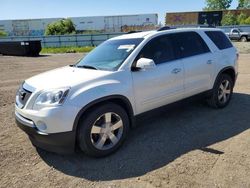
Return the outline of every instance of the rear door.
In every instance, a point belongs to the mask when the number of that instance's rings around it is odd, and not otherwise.
[[[215,67],[215,60],[210,50],[207,45],[202,38],[197,32],[183,32],[176,35],[177,47],[180,52],[180,56],[181,56],[185,71],[184,76],[184,86],[185,90],[184,94],[186,98],[187,97],[197,94],[210,89]]]

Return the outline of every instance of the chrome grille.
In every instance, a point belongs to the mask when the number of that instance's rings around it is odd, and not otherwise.
[[[23,108],[27,102],[30,97],[32,93],[32,92],[29,91],[23,88],[23,86],[21,86],[18,90],[16,94],[16,104],[19,108]]]

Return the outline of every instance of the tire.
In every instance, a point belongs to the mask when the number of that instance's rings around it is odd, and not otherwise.
[[[247,37],[246,36],[242,36],[240,40],[242,42],[247,42]]]
[[[129,129],[129,119],[127,114],[125,110],[120,106],[116,104],[112,103],[107,103],[94,108],[88,113],[82,117],[78,126],[77,136],[77,140],[79,148],[86,154],[93,157],[101,157],[106,156],[116,151],[122,144],[127,136]]]
[[[208,105],[214,108],[222,108],[226,107],[229,103],[231,99],[233,91],[233,82],[231,77],[227,74],[222,74],[217,80],[212,91],[212,93],[210,97],[207,100]]]

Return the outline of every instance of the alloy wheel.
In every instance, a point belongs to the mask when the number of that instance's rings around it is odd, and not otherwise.
[[[225,104],[229,99],[231,94],[231,86],[229,81],[227,80],[223,80],[225,81],[222,81],[218,91],[218,99],[221,104]]]
[[[98,118],[97,119],[92,126],[90,134],[91,138],[91,141],[94,147],[99,150],[106,150],[110,149],[116,145],[118,143],[122,136],[123,132],[123,122],[121,118],[118,114],[111,112],[109,112],[102,115]]]

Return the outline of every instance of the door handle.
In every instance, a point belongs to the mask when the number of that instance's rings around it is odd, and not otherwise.
[[[177,74],[182,71],[181,70],[180,68],[176,68],[172,70],[173,75],[174,74]]]
[[[208,65],[209,63],[209,65],[213,63],[213,61],[212,60],[208,60],[207,63]]]

